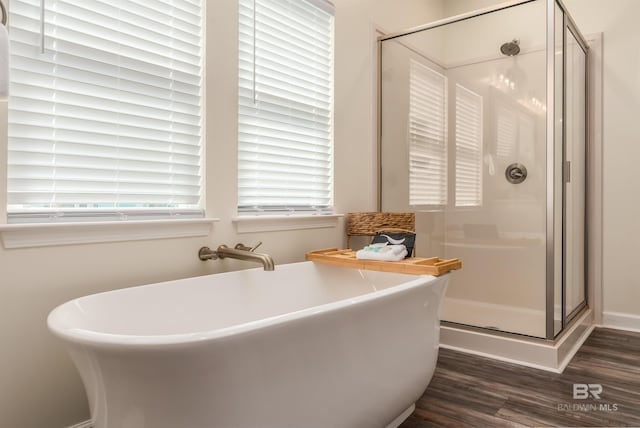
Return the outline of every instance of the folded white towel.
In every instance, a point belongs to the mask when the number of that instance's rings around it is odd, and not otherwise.
[[[404,259],[408,253],[406,247],[403,245],[387,245],[387,243],[383,243],[381,244],[372,244],[356,252],[356,258],[364,260],[393,261],[399,261]]]

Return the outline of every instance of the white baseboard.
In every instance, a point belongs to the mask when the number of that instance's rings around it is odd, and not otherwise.
[[[636,315],[623,313],[613,312],[606,312],[606,310],[603,314],[602,325],[604,327],[625,330],[640,332],[640,316]]]
[[[68,428],[92,428],[93,426],[91,419],[86,421],[82,422],[74,425]]]

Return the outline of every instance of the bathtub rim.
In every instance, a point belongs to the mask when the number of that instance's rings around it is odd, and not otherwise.
[[[47,327],[56,336],[66,341],[81,345],[104,348],[116,348],[139,349],[178,347],[227,338],[305,318],[333,312],[346,307],[363,304],[383,297],[407,292],[424,284],[431,283],[446,278],[448,274],[438,276],[424,275],[399,274],[391,272],[378,272],[384,274],[415,276],[413,279],[385,289],[372,291],[358,296],[269,317],[208,331],[198,331],[194,332],[163,335],[138,335],[105,333],[87,329],[62,327],[58,325],[56,319],[61,313],[78,300],[91,296],[124,290],[131,288],[148,287],[164,283],[238,272],[233,271],[169,281],[165,281],[138,286],[112,290],[79,297],[66,302],[53,309],[47,317]],[[315,262],[305,261],[280,266],[310,264]],[[327,266],[332,269],[354,269],[345,267]]]

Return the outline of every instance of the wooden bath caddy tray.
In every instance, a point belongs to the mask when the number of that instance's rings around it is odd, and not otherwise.
[[[454,259],[444,260],[436,257],[430,258],[421,258],[417,257],[407,258],[401,261],[396,262],[367,260],[360,260],[356,258],[355,251],[349,249],[343,250],[339,250],[335,248],[327,249],[317,250],[306,253],[306,260],[324,264],[368,270],[420,275],[431,275],[438,276],[453,270],[461,269],[462,263],[458,258]]]

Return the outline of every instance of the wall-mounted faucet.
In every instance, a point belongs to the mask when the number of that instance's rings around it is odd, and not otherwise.
[[[201,247],[197,255],[201,261],[231,258],[247,261],[252,261],[262,263],[265,271],[274,271],[274,262],[270,255],[260,253],[256,253],[255,249],[259,247],[263,242],[260,242],[253,247],[249,247],[240,243],[236,244],[234,248],[231,248],[224,244],[219,246],[216,250],[212,250],[208,247]]]

